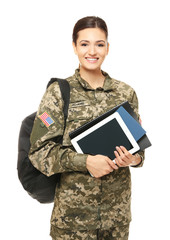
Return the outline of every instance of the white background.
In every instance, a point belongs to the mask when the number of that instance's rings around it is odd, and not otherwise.
[[[146,159],[143,169],[132,169],[132,215],[133,219],[130,231],[130,240],[166,240],[170,239],[169,226],[170,207],[169,180],[170,159],[169,154],[169,87],[168,83],[170,78],[170,37],[169,33],[170,9],[168,0],[128,0],[82,0],[61,1],[53,0],[14,0],[5,0],[0,2],[0,100],[1,154],[0,160],[1,164],[0,179],[0,222],[0,238],[4,240],[16,239],[21,240],[50,240],[49,234],[52,205],[41,205],[24,191],[17,177],[17,153],[19,129],[22,119],[26,116],[37,110],[39,103],[44,92],[48,81],[52,77],[68,77],[74,73],[74,69],[78,67],[78,61],[72,50],[72,30],[75,23],[79,18],[92,15],[102,17],[107,23],[109,31],[110,52],[102,68],[115,78],[129,84],[136,90],[140,104],[139,108],[143,123],[143,127],[146,129],[153,146],[146,150]]]

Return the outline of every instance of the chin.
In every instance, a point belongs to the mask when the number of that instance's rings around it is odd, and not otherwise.
[[[100,66],[90,65],[92,66],[87,65],[89,66],[85,65],[81,65],[81,67],[89,71],[93,71],[101,69],[101,64]]]

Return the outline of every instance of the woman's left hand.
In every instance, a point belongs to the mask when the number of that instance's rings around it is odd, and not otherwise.
[[[121,146],[120,147],[116,147],[116,150],[118,151],[114,151],[115,157],[116,157],[115,160],[116,164],[120,167],[134,166],[139,164],[141,162],[141,158],[138,154],[134,155],[133,155],[130,153],[129,152],[125,147]]]

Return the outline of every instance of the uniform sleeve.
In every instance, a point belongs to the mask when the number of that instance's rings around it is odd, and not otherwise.
[[[137,116],[138,116],[138,120],[140,117],[140,116],[138,112],[138,99],[135,91],[133,89],[132,91],[131,98],[129,102]],[[137,153],[140,155],[141,159],[141,162],[137,165],[132,167],[142,167],[144,163],[145,155],[145,151],[141,151]]]
[[[30,160],[34,166],[36,168],[44,174],[50,176],[56,173],[68,172],[75,171],[87,172],[86,163],[87,155],[83,154],[79,154],[72,150],[71,146],[69,147],[62,147],[61,141],[64,131],[64,115],[62,110],[63,108],[63,102],[60,91],[58,83],[53,83],[47,90],[43,97],[38,110],[34,123],[32,131],[30,140],[31,144],[29,155]]]

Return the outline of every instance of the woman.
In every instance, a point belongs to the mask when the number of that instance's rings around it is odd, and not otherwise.
[[[106,156],[100,155],[95,156],[76,153],[70,141],[69,133],[78,127],[91,120],[124,101],[128,100],[137,115],[138,113],[138,101],[134,90],[126,84],[112,78],[106,73],[101,70],[101,66],[109,51],[107,24],[100,18],[96,17],[86,17],[78,21],[75,26],[73,32],[73,46],[75,53],[78,57],[80,65],[73,76],[67,79],[70,85],[70,101],[66,126],[64,131],[63,103],[58,83],[53,83],[48,89],[42,99],[35,121],[31,137],[31,142],[30,159],[35,167],[48,176],[52,175],[56,173],[61,173],[60,185],[56,191],[53,210],[51,220],[51,235],[53,239],[119,239],[123,240],[128,239],[129,228],[129,224],[131,220],[130,206],[131,196],[131,182],[129,166],[143,166],[144,152],[132,156],[123,146],[118,146],[115,152],[115,160],[116,164]],[[51,126],[45,126],[41,120],[41,116],[45,111],[53,120]],[[62,145],[55,142],[54,139],[63,135],[63,141]],[[94,176],[92,178],[89,172]]]

